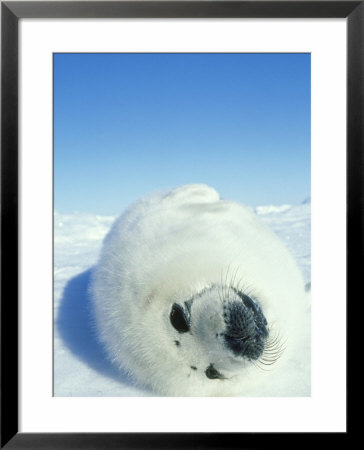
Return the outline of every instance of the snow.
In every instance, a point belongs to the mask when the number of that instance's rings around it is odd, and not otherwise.
[[[286,205],[276,206],[272,205],[264,206],[257,206],[255,209],[256,214],[261,215],[267,215],[267,214],[283,212],[289,210],[291,207],[291,205],[285,204]]]
[[[153,396],[154,394],[138,387],[128,375],[120,372],[107,361],[104,352],[95,335],[90,315],[88,287],[92,266],[96,264],[103,239],[116,217],[82,213],[65,214],[55,211],[54,216],[54,315],[55,319],[54,336],[54,396],[82,396]],[[301,205],[257,206],[255,212],[282,240],[292,253],[302,271],[306,283],[310,282],[311,255],[310,244],[310,199],[308,198]]]

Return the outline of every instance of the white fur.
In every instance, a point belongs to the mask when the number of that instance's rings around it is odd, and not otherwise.
[[[301,338],[307,335],[307,330],[302,330],[305,302],[304,282],[293,258],[278,238],[247,208],[234,202],[220,199],[216,191],[208,186],[195,184],[179,187],[165,194],[152,195],[142,199],[130,207],[115,223],[105,239],[100,259],[93,276],[92,293],[97,331],[112,361],[129,372],[142,384],[163,395],[184,396],[275,395],[302,395],[302,389],[294,387],[306,384],[293,376],[286,381],[293,355],[297,358],[297,351],[306,345]],[[275,363],[272,371],[261,370],[252,363],[234,358],[214,335],[223,328],[221,295],[235,295],[228,286],[234,286],[251,295],[259,302],[271,330],[277,332],[286,343],[286,349],[279,361]],[[186,301],[193,295],[202,292],[200,300],[193,303],[191,333],[179,333],[171,325],[169,317],[173,303]],[[210,362],[228,377],[224,380],[206,378],[205,371]],[[219,284],[220,289],[210,288]],[[175,340],[181,341],[176,347]]]

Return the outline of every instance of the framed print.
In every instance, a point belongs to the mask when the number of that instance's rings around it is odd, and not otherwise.
[[[306,53],[159,53],[53,53],[54,141],[54,368],[53,395],[57,397],[131,397],[150,396],[197,397],[211,396],[310,397],[309,314],[309,284],[310,135],[310,55]],[[259,225],[261,221],[271,227],[286,243],[301,264],[298,272],[295,260],[286,260],[285,246],[274,249],[274,263],[263,278],[251,274],[255,260],[265,260],[268,267],[269,255],[256,255],[278,244]],[[95,258],[100,249],[101,237],[124,207],[139,218],[130,232],[126,213],[118,223],[123,231],[106,236],[99,264]],[[258,332],[241,345],[247,324],[237,328],[236,323],[253,320],[241,298],[261,303],[256,318]],[[278,317],[268,313],[275,288],[279,304],[285,304],[284,298],[297,298],[297,305],[290,300]],[[116,286],[123,286],[125,303],[119,308],[120,295],[111,292],[113,272]],[[143,196],[151,190],[150,204],[142,201],[128,208],[135,196]],[[138,304],[137,298],[145,298],[148,305],[160,304],[156,311],[141,303],[139,312],[131,310]],[[206,337],[204,319],[215,310],[214,321]],[[238,237],[258,233],[253,248]],[[114,332],[119,336],[116,345],[110,335],[112,318],[117,316]],[[132,294],[137,289],[135,277],[143,279],[144,293]],[[99,350],[99,360],[89,355],[89,347]],[[294,322],[295,333],[283,330],[289,322]],[[255,216],[240,203],[255,205]],[[285,267],[284,273],[277,273],[276,259]],[[292,351],[295,334],[301,351]],[[248,219],[259,219],[251,230],[248,225]],[[265,285],[274,272],[274,283],[267,289]],[[152,368],[150,373],[144,363],[145,353]],[[255,361],[247,368],[243,363],[248,357]],[[119,364],[106,365],[107,355]],[[278,206],[256,206],[278,202],[286,202]],[[120,243],[121,236],[128,235],[128,242]],[[249,228],[237,232],[242,222]],[[181,204],[187,209],[185,217],[180,210]],[[97,207],[98,215],[93,218],[91,211]],[[222,326],[224,313],[229,326]],[[291,188],[291,197],[285,192],[288,184]],[[290,344],[284,343],[284,336],[290,336]],[[182,245],[175,259],[176,246]],[[257,273],[264,273],[260,262]],[[290,369],[283,369],[285,358]],[[103,336],[99,346],[96,336]],[[246,264],[250,252],[253,260]],[[296,150],[292,159],[292,144]],[[279,287],[277,280],[285,280]]]
[[[2,2],[2,172],[1,445],[7,448],[81,448],[210,447],[258,447],[274,440],[309,439],[311,433],[337,433],[336,438],[346,438],[346,300],[354,296],[362,266],[361,243],[363,120],[363,2],[243,2],[143,2]]]

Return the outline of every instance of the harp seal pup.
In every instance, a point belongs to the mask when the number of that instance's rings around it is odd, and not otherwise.
[[[213,188],[200,184],[192,184],[143,198],[127,209],[115,223],[104,241],[99,261],[94,270],[91,288],[96,329],[111,361],[129,373],[140,383],[158,394],[167,396],[306,395],[299,386],[307,384],[296,378],[305,376],[300,369],[292,372],[292,358],[304,353],[300,338],[307,335],[302,328],[306,302],[303,278],[292,256],[278,238],[247,208],[235,202],[221,199]]]

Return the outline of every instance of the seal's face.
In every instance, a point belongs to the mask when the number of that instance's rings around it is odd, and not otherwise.
[[[169,321],[174,334],[174,343],[186,363],[192,370],[203,374],[209,379],[227,379],[240,372],[243,368],[262,357],[269,334],[267,321],[260,306],[254,299],[238,290],[231,287],[225,289],[220,286],[213,285],[187,300],[173,303],[169,315]]]

